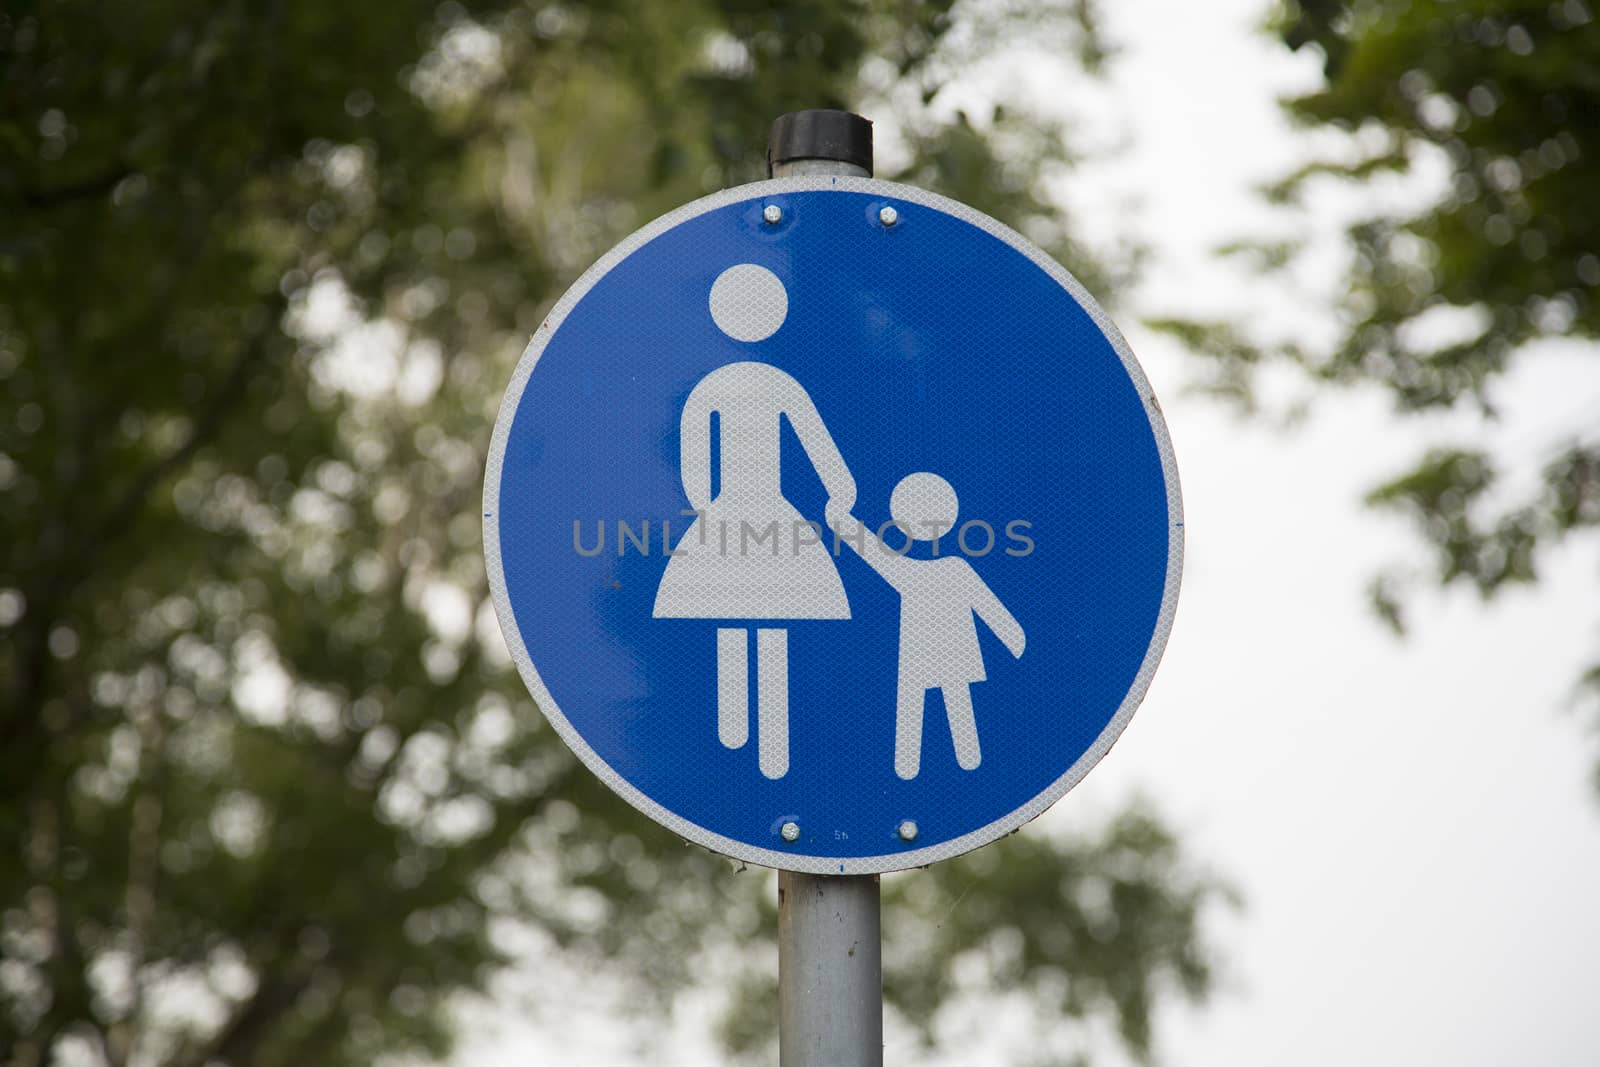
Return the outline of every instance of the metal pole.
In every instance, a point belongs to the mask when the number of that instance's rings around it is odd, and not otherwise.
[[[782,871],[779,875],[779,933],[780,1067],[883,1067],[880,896],[878,876],[824,876]],[[871,176],[872,168],[870,124],[860,116],[834,111],[807,111],[784,115],[775,121],[768,147],[769,173],[774,177],[808,175]]]
[[[780,1067],[881,1067],[883,1061],[880,908],[880,885],[877,876],[821,876],[784,871],[779,874],[779,937]]]

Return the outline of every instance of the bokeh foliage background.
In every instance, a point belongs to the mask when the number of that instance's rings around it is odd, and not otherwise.
[[[453,1007],[504,968],[576,959],[638,989],[639,1002],[666,1012],[714,956],[730,990],[723,1036],[733,1053],[771,1059],[771,879],[675,841],[606,793],[545,727],[509,666],[486,599],[477,504],[491,419],[517,353],[560,290],[626,231],[702,192],[759,177],[767,124],[798,106],[849,106],[880,119],[881,171],[978,205],[1041,241],[1107,300],[1138,258],[1084,249],[1040,183],[1074,163],[1063,130],[1022,106],[962,115],[939,99],[955,73],[1024,39],[1091,73],[1108,60],[1088,0],[957,4],[944,0],[682,0],[488,3],[14,0],[0,14],[0,971],[0,1054],[10,1063],[329,1065],[448,1053]],[[1204,998],[1214,969],[1200,918],[1225,892],[1149,810],[1132,808],[1077,836],[1035,829],[970,857],[887,881],[887,994],[895,1016],[933,1042],[950,1004],[987,998],[1030,1006],[1029,1063],[1077,1058],[1088,1022],[1144,1058],[1163,997]],[[546,960],[507,950],[531,930]]]
[[[1600,335],[1600,50],[1600,15],[1590,0],[1285,0],[1272,6],[1267,29],[1290,50],[1311,49],[1322,60],[1322,84],[1283,102],[1288,115],[1308,133],[1310,160],[1263,191],[1269,202],[1284,206],[1291,224],[1268,237],[1250,233],[1219,252],[1245,257],[1270,280],[1316,249],[1311,222],[1336,193],[1359,204],[1342,238],[1347,272],[1327,305],[1334,324],[1331,341],[1313,340],[1314,328],[1269,337],[1241,321],[1160,321],[1195,353],[1203,390],[1258,414],[1262,371],[1293,366],[1323,402],[1343,392],[1374,390],[1389,398],[1398,417],[1420,423],[1454,414],[1467,428],[1438,429],[1434,444],[1369,493],[1368,504],[1408,519],[1428,549],[1426,561],[1404,560],[1372,578],[1372,607],[1398,632],[1405,632],[1409,602],[1429,587],[1464,586],[1487,598],[1539,582],[1541,561],[1563,543],[1600,547],[1600,399],[1585,379],[1573,380],[1572,408],[1552,412],[1539,431],[1537,463],[1489,443],[1509,384],[1522,367],[1571,354],[1575,342],[1592,360]],[[1574,703],[1591,709],[1591,727],[1600,727],[1600,654],[1575,682]]]

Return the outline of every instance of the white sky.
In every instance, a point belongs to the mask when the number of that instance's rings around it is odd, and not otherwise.
[[[1222,991],[1202,1010],[1166,1009],[1158,1032],[1161,1062],[1178,1067],[1345,1067],[1349,1064],[1590,1067],[1600,1042],[1600,808],[1586,782],[1595,751],[1585,724],[1563,710],[1572,680],[1600,642],[1594,554],[1568,550],[1548,560],[1543,585],[1484,607],[1471,594],[1428,595],[1415,604],[1413,637],[1398,643],[1367,613],[1363,589],[1375,569],[1422,552],[1404,525],[1360,509],[1361,494],[1458,422],[1400,423],[1377,396],[1328,396],[1308,425],[1291,434],[1236,422],[1206,402],[1180,397],[1191,367],[1173,345],[1123,324],[1166,406],[1183,479],[1188,537],[1184,586],[1174,636],[1148,699],[1110,757],[1043,821],[1089,826],[1131,794],[1146,794],[1184,833],[1185,846],[1244,890],[1247,909],[1212,926],[1228,963]],[[1217,267],[1208,250],[1241,232],[1273,225],[1250,189],[1301,158],[1305,149],[1276,114],[1274,95],[1316,78],[1314,57],[1294,57],[1255,34],[1261,0],[1125,0],[1105,5],[1111,36],[1125,46],[1110,93],[1057,84],[1043,63],[1021,83],[1127,124],[1132,150],[1065,193],[1099,235],[1122,233],[1131,220],[1114,207],[1132,196],[1140,206],[1134,222],[1156,251],[1136,306],[1141,312],[1245,313],[1249,320],[1313,335],[1326,327],[1314,303]],[[648,1052],[618,1031],[618,1005],[595,991],[531,1020],[522,1004],[470,1012],[471,1032],[461,1064],[714,1062],[692,1009]],[[1600,378],[1591,355],[1557,351],[1517,376],[1503,395],[1508,417],[1486,438],[1536,460],[1553,417],[1570,433],[1600,405]],[[1009,1064],[1002,1034],[949,1062]],[[910,1062],[914,1051],[891,1034],[886,1062]],[[1328,258],[1302,282],[1326,284],[1334,264]]]

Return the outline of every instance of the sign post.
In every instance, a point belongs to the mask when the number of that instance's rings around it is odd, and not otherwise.
[[[779,937],[780,1067],[881,1067],[882,1061],[881,887],[878,875],[839,876],[780,870],[778,879]],[[769,177],[780,178],[807,174],[871,178],[873,168],[871,126],[862,116],[832,111],[808,111],[781,116],[775,123],[768,144]]]
[[[1176,612],[1184,527],[1175,460],[1160,406],[1120,332],[1079,283],[1035,244],[976,209],[915,187],[872,179],[870,125],[846,112],[801,112],[778,119],[769,148],[771,179],[711,194],[649,223],[600,259],[555,305],[532,339],[505,394],[489,451],[483,507],[486,563],[494,605],[512,657],[542,712],[585,765],[634,807],[695,844],[780,871],[780,1045],[784,1067],[879,1065],[883,1059],[878,875],[953,858],[1016,830],[1066,794],[1110,749],[1145,696]]]
[[[779,871],[779,1039],[781,1067],[876,1067],[883,1063],[880,895],[879,876],[831,876]]]

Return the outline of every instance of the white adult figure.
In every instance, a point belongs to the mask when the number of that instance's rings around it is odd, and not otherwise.
[[[681,413],[681,479],[696,518],[676,546],[658,588],[653,617],[728,620],[717,633],[718,737],[727,748],[743,747],[749,735],[749,622],[850,618],[848,599],[818,524],[808,521],[785,499],[780,482],[780,419],[786,417],[832,501],[848,509],[856,499],[856,485],[807,391],[786,372],[763,362],[741,361],[719,367],[697,382]],[[776,274],[755,264],[740,264],[722,272],[711,289],[710,311],[717,326],[732,339],[750,344],[773,335],[787,316],[787,294]],[[789,766],[787,628],[764,624],[757,629],[757,742],[759,770],[768,778],[782,778]],[[717,492],[713,498],[711,462],[714,414],[719,455]]]

